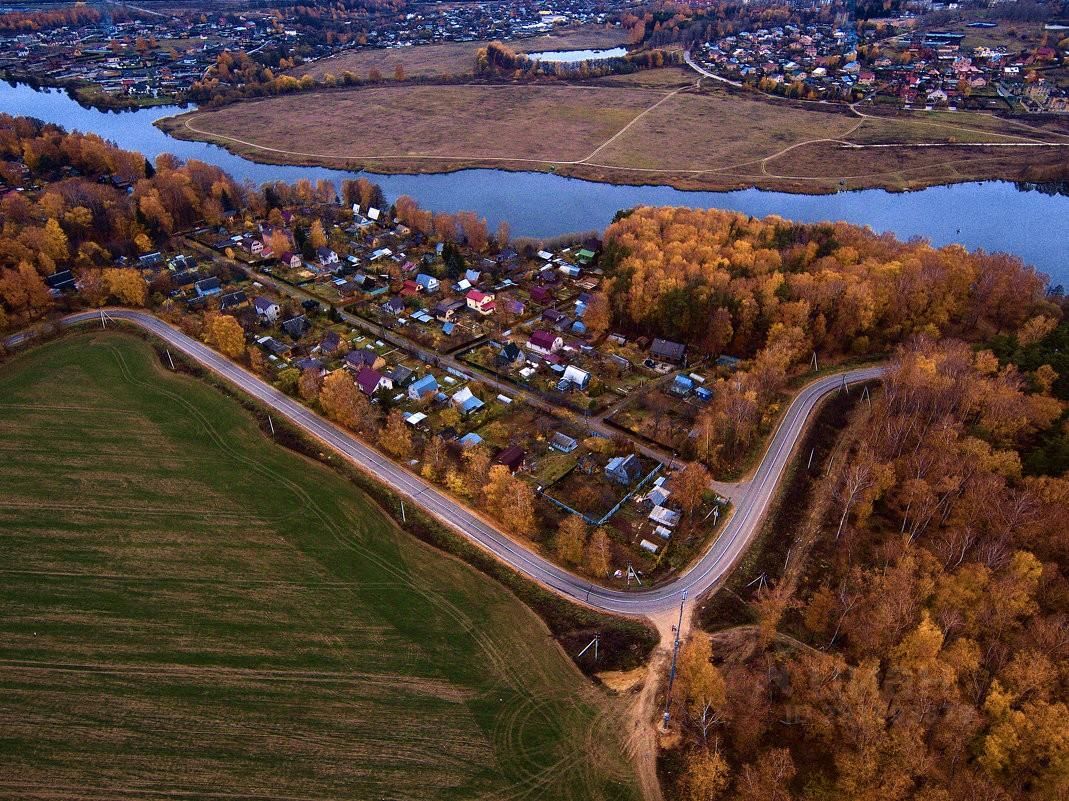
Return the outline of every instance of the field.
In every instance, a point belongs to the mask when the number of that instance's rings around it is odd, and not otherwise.
[[[31,798],[197,797],[455,799],[625,799],[637,797],[633,773],[622,755],[615,706],[575,671],[534,614],[493,581],[395,529],[364,495],[332,472],[268,441],[237,403],[197,380],[163,371],[147,343],[127,335],[99,332],[72,336],[25,353],[0,368],[0,573],[0,796]]]
[[[1066,169],[1069,134],[1065,126],[1040,126],[974,113],[904,113],[889,115],[827,104],[802,104],[730,92],[719,86],[695,86],[695,75],[677,67],[571,85],[388,85],[307,93],[240,103],[217,110],[195,112],[160,122],[172,135],[215,142],[245,156],[267,162],[311,164],[385,172],[441,171],[474,166],[550,170],[583,178],[624,183],[666,183],[686,188],[723,189],[751,186],[790,191],[823,192],[874,186],[896,189],[985,178],[1052,180]],[[317,125],[293,124],[304,119],[318,119]],[[375,121],[371,126],[349,124],[354,120]]]
[[[400,65],[408,78],[449,77],[472,75],[474,71],[476,51],[488,43],[484,42],[452,42],[390,49],[370,48],[346,52],[304,65],[293,70],[295,76],[310,74],[319,80],[329,73],[339,77],[347,70],[361,79],[367,79],[371,70],[376,69],[386,78],[392,78],[396,67]],[[622,30],[591,25],[559,31],[553,34],[510,42],[510,46],[518,50],[529,52],[551,50],[613,47],[622,43],[627,36]]]

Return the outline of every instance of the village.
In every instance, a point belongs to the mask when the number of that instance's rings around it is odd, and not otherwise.
[[[1000,27],[1007,33],[999,41],[1013,42],[1017,34],[1011,21],[974,21],[952,30],[923,30],[918,24],[922,18],[909,14],[859,25],[847,18],[836,24],[813,23],[762,28],[723,37],[694,50],[698,63],[725,79],[797,99],[855,102],[864,99],[878,105],[908,109],[974,109],[1020,113],[1069,112],[1069,47],[1064,46],[1069,27],[1053,23],[1032,27],[1036,35],[1016,40],[1015,46],[987,41]]]
[[[516,6],[510,15],[496,14],[496,4],[486,2],[417,7],[396,12],[376,11],[373,18],[358,5],[345,14],[322,18],[303,13],[298,8],[223,10],[209,8],[184,10],[116,7],[115,16],[107,11],[75,17],[69,24],[33,24],[0,26],[0,73],[14,79],[70,88],[82,101],[102,106],[142,106],[207,99],[189,92],[210,73],[216,76],[219,59],[225,53],[255,56],[259,68],[278,72],[350,49],[393,48],[440,42],[469,42],[492,39],[508,41],[547,33],[558,26],[605,22],[611,15],[603,6],[582,0],[536,0]],[[252,76],[235,76],[239,86]]]
[[[613,580],[627,587],[662,578],[681,568],[709,542],[728,504],[709,489],[709,474],[695,465],[698,489],[684,468],[697,412],[713,398],[705,385],[737,368],[739,361],[725,356],[708,363],[681,343],[635,338],[605,330],[592,294],[602,280],[599,240],[593,238],[548,251],[530,242],[509,243],[493,239],[476,251],[461,234],[446,243],[413,231],[394,216],[394,208],[317,202],[261,219],[231,213],[223,226],[190,230],[173,252],[149,252],[125,266],[137,268],[149,284],[158,313],[185,330],[211,338],[211,320],[223,315],[238,322],[242,346],[257,352],[250,366],[280,389],[316,406],[316,393],[330,374],[342,371],[367,401],[376,423],[360,430],[367,437],[391,437],[381,448],[464,499],[466,476],[501,464],[532,493],[540,526],[528,536],[548,544],[563,519],[574,516],[609,535]],[[57,298],[80,291],[71,272],[61,271],[47,281]]]

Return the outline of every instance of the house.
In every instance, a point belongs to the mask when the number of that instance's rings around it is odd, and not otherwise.
[[[493,313],[495,309],[495,295],[492,293],[485,293],[479,290],[472,289],[465,295],[467,307],[477,312],[482,315],[487,316]]]
[[[422,291],[422,287],[415,281],[407,278],[403,283],[400,292],[400,297],[412,297],[418,294]]]
[[[274,323],[277,319],[280,313],[281,309],[278,303],[268,298],[261,296],[257,296],[253,301],[253,306],[257,314],[260,319],[269,323]]]
[[[325,267],[330,265],[339,263],[339,258],[337,253],[329,247],[324,246],[317,249],[316,254],[320,264]]]
[[[662,506],[655,506],[648,516],[650,520],[657,524],[670,528],[676,526],[679,522],[681,515],[679,512],[674,511]]]
[[[436,379],[433,375],[429,374],[414,381],[408,388],[408,396],[413,400],[420,400],[432,396],[438,392],[439,386]]]
[[[512,445],[500,451],[495,457],[494,462],[505,466],[513,473],[522,468],[524,464],[526,454],[522,447],[518,445]]]
[[[562,453],[570,453],[577,449],[579,444],[577,440],[561,432],[555,432],[550,441],[550,448],[558,451]]]
[[[266,337],[257,340],[258,344],[266,350],[272,355],[281,358],[288,358],[292,350],[291,346],[274,339],[273,337]]]
[[[377,353],[372,348],[363,348],[351,351],[345,356],[344,365],[349,368],[358,372],[365,367],[377,370],[385,367],[385,359]]]
[[[639,457],[633,453],[625,457],[614,457],[609,461],[604,470],[605,474],[611,479],[622,485],[629,485],[640,479],[642,475],[642,467]]]
[[[564,343],[562,338],[548,331],[542,330],[536,330],[530,337],[527,345],[528,349],[540,354],[545,355],[558,352],[563,347]]]
[[[677,375],[667,389],[668,394],[678,397],[687,397],[694,390],[695,382],[687,376],[683,375]]]
[[[241,290],[225,294],[220,297],[219,306],[219,311],[225,311],[244,307],[248,302],[247,295]]]
[[[380,390],[389,390],[393,388],[392,381],[377,370],[369,367],[363,367],[358,372],[355,379],[357,385],[364,394],[370,397]]]
[[[457,312],[466,305],[460,301],[454,300],[452,301],[444,301],[437,304],[432,308],[432,313],[437,320],[443,322],[453,322]]]
[[[655,338],[651,347],[651,355],[655,358],[659,360],[681,365],[686,365],[686,345],[668,340]]]
[[[414,379],[414,371],[410,368],[403,365],[397,365],[388,375],[395,388],[404,388]]]
[[[572,365],[568,365],[565,370],[562,379],[565,382],[567,382],[575,388],[581,391],[585,391],[589,386],[591,377],[590,373]]]
[[[61,292],[76,289],[76,284],[72,273],[69,269],[55,272],[44,279],[47,286],[55,292]]]
[[[480,444],[484,441],[481,436],[474,432],[470,432],[459,439],[458,441],[461,447],[465,450]]]
[[[342,345],[342,337],[335,331],[332,330],[327,332],[320,342],[318,346],[320,353],[326,356],[332,356],[338,353]]]
[[[520,316],[524,314],[526,310],[525,304],[521,301],[514,299],[508,299],[506,303],[505,309],[508,314],[515,316]]]
[[[311,324],[304,315],[298,315],[281,323],[282,330],[295,340],[298,340],[306,334],[311,328]]]
[[[470,388],[465,387],[452,396],[452,402],[460,411],[465,416],[483,407],[484,403],[471,392]]]
[[[300,269],[302,262],[301,256],[299,254],[291,252],[285,252],[279,257],[279,261],[283,264],[294,270]]]
[[[199,297],[206,297],[222,293],[222,289],[220,279],[214,276],[209,278],[201,279],[195,283],[195,291]]]
[[[418,273],[414,281],[426,292],[436,292],[440,287],[440,283],[436,277],[423,273]]]
[[[545,286],[536,286],[530,289],[530,296],[533,301],[540,304],[547,304],[552,302],[554,298],[551,289]]]
[[[399,315],[404,312],[405,306],[403,299],[395,295],[384,303],[384,309],[389,313],[395,315]]]
[[[498,366],[505,367],[510,367],[523,362],[523,351],[514,343],[510,341],[506,343],[497,355],[496,360]]]
[[[316,371],[322,376],[326,374],[325,368],[321,360],[310,357],[304,357],[293,362],[293,366],[303,372],[310,369]]]

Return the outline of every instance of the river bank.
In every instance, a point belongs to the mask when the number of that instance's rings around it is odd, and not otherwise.
[[[372,175],[390,199],[407,194],[432,211],[474,211],[493,227],[503,220],[510,224],[513,235],[547,239],[570,232],[605,228],[619,210],[642,205],[667,205],[731,209],[755,216],[774,214],[799,221],[845,220],[904,238],[923,237],[938,246],[953,243],[1016,255],[1050,275],[1053,283],[1069,283],[1069,268],[1064,255],[1069,235],[1069,197],[1002,182],[976,182],[934,187],[914,192],[892,193],[877,189],[820,195],[783,193],[748,189],[730,192],[684,191],[666,186],[605,184],[544,172],[471,169],[413,175]],[[178,106],[113,113],[83,108],[62,92],[0,84],[0,112],[31,116],[69,128],[94,132],[122,147],[142,152],[151,159],[163,152],[216,164],[239,179],[259,184],[273,180],[325,179],[337,182],[355,175],[351,171],[322,167],[267,165],[237,156],[214,144],[172,138],[153,124],[159,119],[186,111]]]

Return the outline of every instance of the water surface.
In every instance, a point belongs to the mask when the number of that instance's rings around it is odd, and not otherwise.
[[[584,61],[592,61],[623,57],[627,55],[627,50],[624,46],[605,49],[587,49],[546,51],[526,53],[529,58],[538,61],[557,63],[576,63]]]

